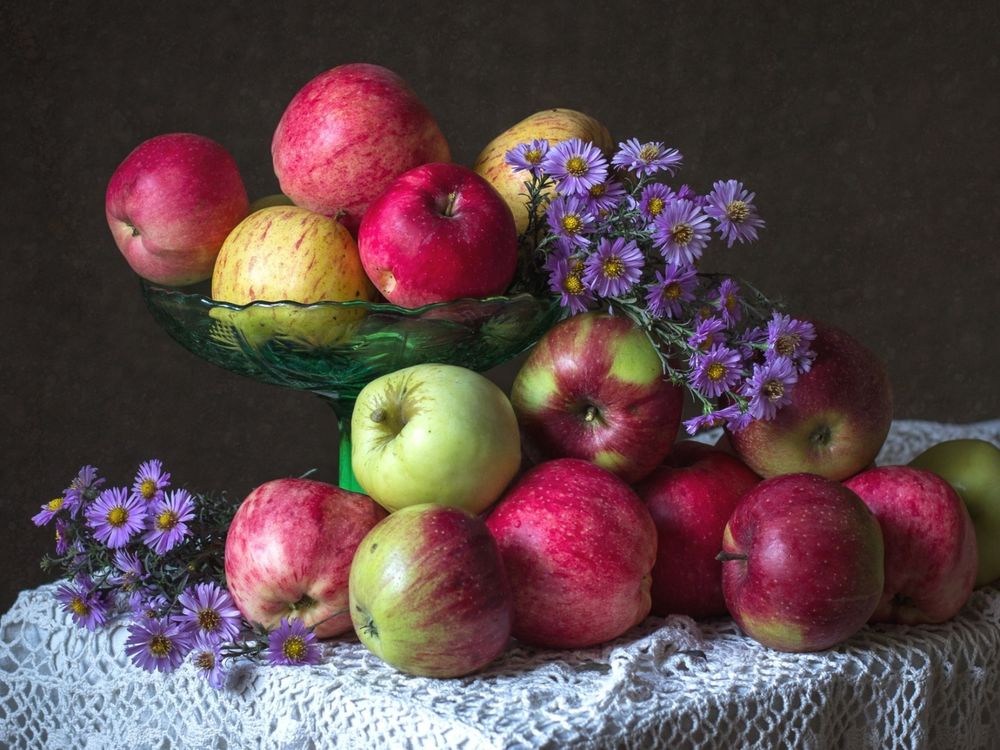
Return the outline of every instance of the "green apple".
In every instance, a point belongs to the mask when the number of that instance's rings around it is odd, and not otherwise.
[[[500,388],[483,376],[465,368],[441,364],[421,364],[393,372],[371,381],[359,394],[351,421],[353,475],[367,494],[391,512],[414,504],[429,503],[457,507],[480,514],[499,497],[520,468],[521,454],[517,421],[511,404]]]
[[[989,442],[977,439],[956,439],[942,442],[930,447],[911,461],[910,466],[931,471],[946,480],[965,502],[974,526],[978,550],[978,566],[975,586],[981,586],[1000,579],[1000,448]]]

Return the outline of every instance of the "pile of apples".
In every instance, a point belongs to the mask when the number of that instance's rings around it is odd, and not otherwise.
[[[768,647],[786,651],[818,651],[842,642],[868,622],[940,622],[956,615],[975,587],[1000,578],[1000,448],[981,441],[953,441],[933,447],[908,466],[873,466],[893,419],[890,382],[878,357],[845,332],[816,321],[815,362],[777,417],[725,436],[715,447],[677,439],[684,393],[664,379],[660,359],[646,335],[625,319],[594,312],[571,317],[550,330],[533,349],[507,394],[481,374],[433,362],[384,375],[361,390],[352,419],[352,470],[365,495],[307,479],[275,479],[256,488],[241,504],[228,533],[225,554],[226,583],[245,618],[268,627],[298,616],[322,638],[353,631],[375,655],[411,674],[451,678],[478,670],[499,657],[512,639],[546,648],[581,648],[616,639],[649,615],[732,616],[749,635]],[[536,113],[488,143],[472,170],[449,162],[449,149],[431,115],[398,76],[375,65],[335,67],[308,83],[291,101],[275,132],[271,153],[284,196],[250,207],[234,161],[218,144],[191,134],[164,135],[142,144],[119,166],[108,188],[107,217],[119,247],[136,272],[155,283],[181,286],[211,277],[213,298],[242,304],[256,300],[387,300],[405,306],[505,292],[517,262],[517,234],[528,223],[519,180],[503,161],[506,150],[524,141],[579,137],[610,148],[608,131],[589,116],[563,109]],[[313,330],[321,341],[337,336]]]

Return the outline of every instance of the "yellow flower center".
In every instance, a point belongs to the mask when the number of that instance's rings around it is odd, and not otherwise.
[[[161,512],[158,516],[156,522],[157,528],[162,531],[168,531],[172,529],[177,525],[179,520],[176,512],[172,510],[168,509]]]
[[[597,183],[589,188],[588,192],[592,197],[596,198],[600,197],[605,194],[606,190],[606,185],[603,183]]]
[[[87,616],[91,610],[90,606],[84,602],[82,598],[78,596],[76,596],[70,601],[69,606],[72,612],[78,616],[83,617]]]
[[[645,161],[650,161],[660,156],[660,149],[651,143],[647,144],[643,145],[639,152],[639,158]]]
[[[732,313],[736,310],[738,302],[732,294],[727,294],[724,301],[724,306],[728,312]]]
[[[219,629],[221,623],[221,619],[218,613],[212,609],[200,609],[197,615],[197,620],[200,628],[205,631],[210,632],[214,632]]]
[[[582,225],[582,222],[579,216],[575,214],[567,214],[561,218],[560,223],[564,231],[569,234],[574,234],[578,232]]]
[[[109,525],[118,528],[124,525],[128,520],[129,516],[128,512],[125,508],[118,506],[114,506],[107,514],[106,519]]]
[[[55,540],[57,544],[62,540],[62,536],[59,530],[57,528],[55,531]]]
[[[292,636],[286,639],[282,647],[282,651],[285,657],[292,661],[299,661],[306,655],[306,644],[303,638],[299,636]]]
[[[580,156],[576,155],[569,158],[566,162],[566,170],[568,174],[574,177],[579,177],[585,174],[587,170],[587,162]]]
[[[792,356],[797,348],[801,338],[796,334],[786,334],[779,337],[775,343],[775,351],[784,356]]]
[[[726,206],[726,215],[729,220],[736,223],[744,221],[749,216],[749,209],[746,203],[741,200],[734,200]]]
[[[663,297],[670,300],[676,300],[680,299],[682,292],[680,284],[676,282],[672,282],[664,287],[662,293]]]
[[[606,278],[617,279],[624,275],[626,268],[625,264],[622,259],[616,256],[610,256],[602,261],[602,272]]]
[[[206,651],[198,654],[195,660],[195,665],[200,669],[208,671],[214,668],[215,664],[215,655],[210,651]]]
[[[540,163],[542,158],[542,152],[538,149],[531,148],[525,151],[524,154],[524,158],[529,164],[536,165]]]
[[[154,657],[161,658],[166,658],[170,653],[173,647],[171,640],[162,634],[157,634],[152,637],[148,647],[150,652]]]
[[[48,510],[52,512],[56,512],[61,509],[64,503],[64,498],[58,497],[49,501],[46,506]]]
[[[688,223],[680,223],[671,228],[670,232],[670,236],[673,242],[678,245],[686,245],[693,239],[694,233],[693,228]]]
[[[719,381],[724,377],[726,370],[724,366],[720,363],[717,362],[710,364],[706,371],[706,374],[709,379],[713,381]]]
[[[572,273],[566,276],[563,282],[563,288],[569,295],[581,295],[586,290],[579,275]]]
[[[665,206],[665,203],[663,199],[659,197],[653,197],[648,201],[647,210],[651,216],[658,216],[663,210]]]
[[[779,380],[768,380],[763,386],[761,390],[767,396],[769,400],[773,401],[779,399],[784,393],[784,384]]]
[[[140,486],[140,493],[145,500],[150,500],[155,496],[157,489],[156,483],[151,479],[145,479]]]

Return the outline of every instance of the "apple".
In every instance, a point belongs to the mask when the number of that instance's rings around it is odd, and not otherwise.
[[[860,471],[872,463],[884,443],[892,421],[892,397],[890,383],[885,367],[874,353],[846,332],[825,324],[814,323],[817,335],[812,347],[817,356],[810,371],[799,376],[791,396],[791,403],[781,408],[773,420],[756,420],[740,431],[729,433],[730,440],[737,453],[748,466],[763,477],[800,472],[810,472],[835,480],[842,480]]]
[[[812,474],[801,473],[769,478],[744,494],[727,524],[722,539],[723,589],[727,607],[739,626],[750,636],[767,647],[780,651],[801,652],[825,650],[849,638],[870,619],[882,595],[885,574],[883,537],[877,519],[856,494],[837,483]]]
[[[369,204],[396,176],[423,163],[450,161],[449,147],[434,118],[402,79],[392,71],[373,64],[353,63],[339,66],[318,75],[297,92],[285,110],[274,133],[271,148],[274,169],[282,191],[298,205],[328,216],[337,216],[354,233]]]
[[[615,475],[591,463],[576,459],[560,459],[540,464],[525,474],[503,497],[485,521],[497,542],[513,593],[514,609],[513,636],[527,644],[557,648],[577,648],[595,645],[616,638],[645,618],[650,612],[650,581],[656,553],[656,528],[648,511],[634,491]]]
[[[260,209],[246,217],[227,237],[219,253],[212,277],[212,296],[215,300],[242,305],[257,301],[292,301],[305,304],[326,301],[376,300],[377,296],[361,265],[354,239],[342,225],[333,219],[296,206],[274,206]],[[366,312],[360,307],[321,306],[316,308],[256,306],[239,310],[222,307],[213,309],[212,314],[237,326],[252,343],[261,343],[274,336],[299,340],[314,346],[334,344],[344,339]]]
[[[248,197],[235,161],[225,148],[211,139],[191,133],[171,133],[149,139],[135,148],[115,170],[106,190],[106,217],[116,244],[133,270],[147,281],[170,286],[188,285],[206,279],[211,275],[217,254],[230,231],[248,214]]]
[[[522,430],[526,452],[535,461],[563,457],[586,459],[621,476],[628,483],[638,482],[664,460],[676,438],[683,402],[683,392],[664,378],[660,356],[646,335],[626,318],[593,312],[570,317],[549,330],[533,349],[513,381],[511,399]]]
[[[475,161],[473,169],[482,176],[499,192],[514,214],[517,234],[523,233],[529,221],[524,184],[530,178],[522,172],[514,172],[505,160],[507,151],[523,143],[528,143],[534,140],[547,140],[550,145],[575,138],[591,142],[608,154],[615,146],[606,127],[589,115],[571,109],[553,108],[532,114],[501,133],[486,145]]]
[[[964,501],[975,529],[978,558],[976,586],[983,586],[1000,578],[1000,448],[988,441],[977,439],[953,439],[932,446],[911,461],[909,466],[931,471],[946,480]]]
[[[358,637],[371,652],[399,670],[416,675],[447,678],[463,676],[484,667],[501,654],[510,639],[512,613],[511,594],[497,546],[482,520],[459,508],[424,503],[396,511],[370,531],[360,545],[350,570],[350,614]]]
[[[521,456],[517,424],[511,404],[501,389],[485,377],[470,370],[446,364],[419,364],[381,376],[367,384],[358,395],[351,421],[352,450],[351,457],[354,476],[367,493],[390,512],[415,504],[432,503],[458,507],[480,514],[499,497],[519,469]]]
[[[499,194],[480,176],[463,166],[444,163],[433,163],[416,167],[397,178],[370,204],[358,231],[359,252],[366,272],[384,296],[394,304],[411,307],[466,297],[484,297],[503,294],[513,278],[518,260],[517,237],[511,212]]]
[[[367,496],[314,480],[286,478],[267,482],[254,489],[241,504],[232,521],[226,538],[224,560],[227,585],[238,608],[248,621],[259,623],[270,629],[278,626],[282,618],[300,618],[308,626],[316,625],[316,636],[323,638],[346,632],[352,627],[348,611],[348,580],[352,560],[362,539],[387,513]]]
[[[657,554],[652,573],[652,612],[657,615],[682,614],[697,618],[727,615],[727,609],[722,587],[722,564],[717,558],[726,524],[743,494],[759,482],[760,478],[736,458],[720,450],[691,441],[677,443],[671,457],[671,466],[658,467],[637,489],[657,527]]]
[[[857,494],[878,518],[885,539],[885,588],[871,621],[914,624],[943,622],[954,616],[966,602],[973,588],[977,571],[977,558],[975,530],[963,502],[947,482],[932,472],[903,466],[885,466],[863,471],[843,484]]]

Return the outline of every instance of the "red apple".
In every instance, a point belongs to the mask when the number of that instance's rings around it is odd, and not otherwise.
[[[656,530],[650,515],[634,491],[611,473],[588,462],[575,459],[561,459],[539,465],[527,473],[504,496],[487,519],[487,525],[497,541],[514,595],[514,637],[529,644],[559,648],[576,648],[598,644],[617,637],[646,617],[650,610],[650,576],[656,552]]]
[[[494,660],[505,649],[511,633],[512,605],[511,593],[496,544],[482,520],[463,509],[423,503],[396,511],[370,531],[359,547],[350,572],[351,614],[356,632],[364,645],[386,662],[407,673],[435,677],[459,677],[478,670]]]
[[[526,453],[535,461],[569,456],[590,461],[619,475],[628,483],[638,482],[660,464],[670,451],[678,432],[684,393],[664,379],[660,357],[645,334],[625,318],[599,313],[586,313],[571,317],[551,329],[536,345],[515,378],[510,397],[521,426]]]
[[[791,396],[791,403],[780,409],[774,419],[755,421],[741,431],[730,433],[730,439],[736,451],[748,466],[763,477],[799,472],[810,472],[835,480],[842,480],[860,471],[873,462],[885,440],[892,420],[892,399],[890,383],[885,367],[874,353],[849,334],[831,326],[815,323],[817,337],[811,346],[817,355],[810,371],[800,376]]]
[[[755,640],[775,650],[795,652],[816,651],[831,647],[849,638],[869,620],[881,597],[884,581],[884,545],[878,521],[856,494],[837,483],[810,473],[782,475],[762,482],[746,493],[734,511],[722,536],[723,588],[727,607],[740,627]]]
[[[861,497],[879,520],[885,540],[885,585],[881,600],[872,618],[873,622],[924,623],[944,622],[954,616],[966,602],[973,588],[977,572],[977,553],[975,531],[967,509],[961,499],[947,482],[932,472],[904,466],[885,466],[868,470],[849,479],[845,485]]]
[[[376,65],[357,63],[339,66],[318,75],[297,92],[285,110],[274,134],[271,147],[274,169],[283,193],[292,198],[295,204],[329,216],[337,216],[354,234],[369,204],[397,176],[418,165],[430,162],[451,161],[448,146],[434,118],[403,80],[390,70]]]
[[[513,278],[518,258],[517,239],[512,212],[498,192],[484,179],[466,167],[443,162],[417,166],[396,179],[371,203],[358,231],[359,251],[366,273],[383,295],[394,304],[411,307],[466,297],[482,297],[503,294]]]
[[[657,615],[682,614],[697,618],[725,615],[727,610],[722,588],[722,564],[717,558],[726,524],[742,495],[759,482],[760,478],[735,457],[716,449],[690,441],[677,444],[675,453],[688,453],[686,461],[672,454],[672,466],[658,468],[637,488],[657,527],[657,557],[652,573],[652,612]]]
[[[155,137],[139,145],[116,169],[106,190],[106,217],[116,243],[135,273],[154,283],[175,286],[190,284],[206,279],[211,275],[216,256],[230,231],[247,215],[249,203],[244,185],[233,157],[219,144],[205,137],[188,133],[174,133]]]
[[[318,624],[315,631],[319,637],[328,637],[350,630],[352,621],[348,612],[348,577],[355,551],[363,538],[387,513],[366,496],[313,480],[287,478],[270,481],[254,489],[241,504],[231,523],[226,541],[224,561],[227,583],[234,600],[246,619],[273,628],[284,618],[299,617],[307,625]]]

